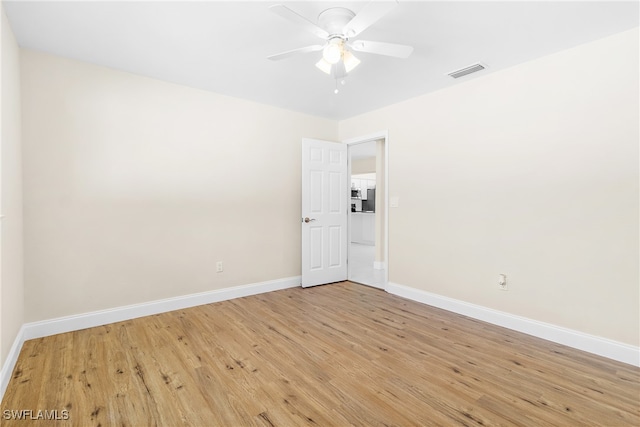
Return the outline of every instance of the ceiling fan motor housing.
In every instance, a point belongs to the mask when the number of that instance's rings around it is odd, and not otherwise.
[[[324,29],[332,36],[337,36],[345,39],[344,29],[349,22],[355,17],[355,13],[348,9],[340,7],[333,7],[325,10],[318,15],[318,22],[319,26]]]

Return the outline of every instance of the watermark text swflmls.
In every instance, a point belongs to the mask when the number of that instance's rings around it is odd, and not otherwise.
[[[69,412],[67,409],[59,410],[41,410],[22,409],[18,410],[4,410],[1,417],[5,420],[69,420]]]

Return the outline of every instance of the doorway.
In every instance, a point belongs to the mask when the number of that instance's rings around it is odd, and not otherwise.
[[[388,225],[387,164],[388,140],[386,131],[377,134],[345,141],[348,146],[349,205],[348,222],[349,235],[348,242],[348,280],[385,290],[388,279],[387,263],[388,255]]]

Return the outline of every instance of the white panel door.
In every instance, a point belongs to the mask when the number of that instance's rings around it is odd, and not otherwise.
[[[305,287],[347,280],[347,206],[349,182],[347,176],[347,145],[337,143],[303,138],[302,146],[302,286]]]

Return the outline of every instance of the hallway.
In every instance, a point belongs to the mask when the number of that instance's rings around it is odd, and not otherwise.
[[[350,245],[350,256],[349,261],[350,269],[349,280],[382,289],[385,289],[385,275],[386,271],[383,269],[374,269],[375,251],[375,246],[371,245],[366,245],[352,242]]]

